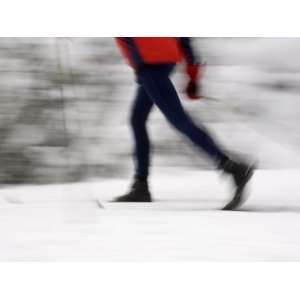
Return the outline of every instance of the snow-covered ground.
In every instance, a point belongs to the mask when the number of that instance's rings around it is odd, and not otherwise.
[[[11,260],[92,261],[97,260],[106,261],[110,260],[151,261],[198,260],[281,260],[288,261],[300,259],[300,170],[260,170],[255,174],[251,187],[252,192],[240,212],[227,212],[219,210],[230,196],[230,182],[212,171],[157,170],[151,182],[156,203],[134,205],[124,204],[110,204],[106,201],[126,190],[128,182],[124,179],[114,180],[97,180],[87,183],[63,185],[32,186],[2,189],[0,196],[0,260]],[[97,201],[101,201],[105,208],[100,208]]]

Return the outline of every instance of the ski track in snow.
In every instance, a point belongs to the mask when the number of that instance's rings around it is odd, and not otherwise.
[[[219,261],[228,260],[247,261],[276,260],[291,261],[300,259],[300,189],[299,184],[300,170],[258,170],[251,184],[251,194],[240,212],[227,212],[219,210],[230,196],[230,182],[221,178],[215,171],[189,171],[175,170],[163,171],[156,169],[151,183],[156,203],[136,205],[124,204],[110,204],[106,201],[127,190],[128,181],[123,179],[115,180],[97,180],[87,183],[41,186],[28,186],[2,189],[0,195],[0,260],[9,261],[134,261],[155,261],[202,260]],[[99,200],[104,204],[104,210],[96,204]]]

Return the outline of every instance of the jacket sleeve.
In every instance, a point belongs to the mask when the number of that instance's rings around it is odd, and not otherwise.
[[[200,64],[201,62],[200,57],[196,55],[192,46],[191,39],[192,38],[186,37],[180,37],[178,38],[186,63],[189,65],[193,65]]]

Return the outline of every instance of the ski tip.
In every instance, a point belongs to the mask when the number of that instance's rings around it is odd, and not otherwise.
[[[104,209],[105,209],[105,208],[101,201],[97,199],[96,201],[99,208]]]

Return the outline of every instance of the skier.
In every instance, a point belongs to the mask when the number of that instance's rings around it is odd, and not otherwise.
[[[130,119],[135,143],[134,155],[136,163],[134,179],[131,189],[128,193],[115,199],[116,202],[151,202],[152,200],[147,181],[149,172],[150,150],[150,143],[146,127],[146,122],[153,105],[157,106],[172,126],[192,141],[196,146],[207,154],[215,164],[217,168],[232,176],[235,188],[234,195],[230,202],[223,209],[232,210],[238,208],[243,200],[243,192],[244,188],[254,173],[254,166],[231,158],[210,135],[204,126],[196,126],[184,110],[177,93],[169,77],[174,69],[175,65],[184,59],[186,63],[186,72],[188,76],[188,82],[186,90],[187,96],[191,99],[199,99],[199,82],[203,69],[203,65],[194,53],[191,43],[191,39],[186,37],[120,37],[116,39],[118,45],[129,64],[134,68],[138,84],[136,96],[133,105]]]

